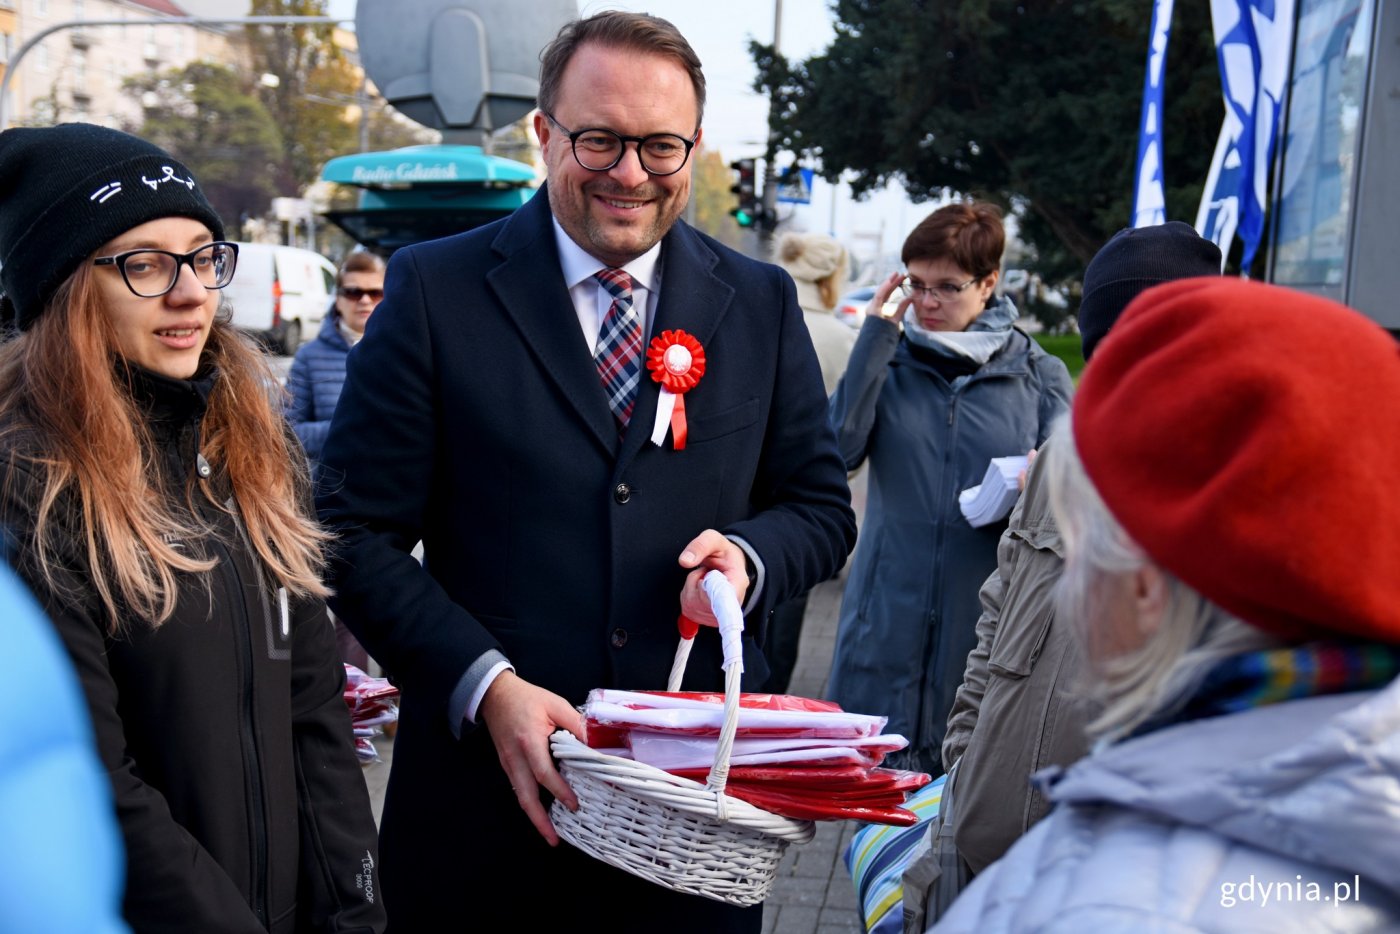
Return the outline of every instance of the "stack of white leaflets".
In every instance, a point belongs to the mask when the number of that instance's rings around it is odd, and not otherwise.
[[[1024,455],[991,458],[983,483],[963,491],[958,497],[961,511],[971,526],[981,527],[1005,518],[1011,511],[1019,495],[1019,475],[1028,468],[1028,457]]]

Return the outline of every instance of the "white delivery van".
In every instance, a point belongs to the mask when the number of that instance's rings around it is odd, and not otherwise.
[[[292,356],[303,341],[315,336],[334,297],[336,268],[329,260],[315,252],[290,246],[239,242],[237,266],[233,280],[223,291],[223,297],[232,312],[232,324],[257,336],[278,353]]]

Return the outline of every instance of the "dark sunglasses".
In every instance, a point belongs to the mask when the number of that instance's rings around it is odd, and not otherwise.
[[[383,289],[366,289],[355,287],[339,287],[338,294],[353,301],[357,301],[366,296],[377,302],[382,300],[384,293]]]

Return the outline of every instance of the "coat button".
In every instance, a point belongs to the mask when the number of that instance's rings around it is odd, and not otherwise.
[[[620,627],[613,630],[610,637],[610,642],[613,648],[622,649],[627,643],[628,639],[628,634],[626,630]]]
[[[619,504],[626,504],[630,500],[632,492],[631,488],[626,482],[617,484],[614,490],[614,499]]]

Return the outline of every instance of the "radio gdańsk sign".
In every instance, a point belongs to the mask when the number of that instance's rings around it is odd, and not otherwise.
[[[405,162],[392,166],[355,166],[352,173],[352,183],[373,184],[416,182],[453,181],[458,180],[458,172],[456,163],[445,163],[430,164]]]

